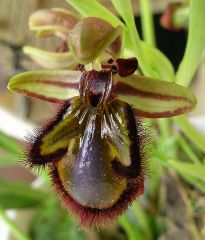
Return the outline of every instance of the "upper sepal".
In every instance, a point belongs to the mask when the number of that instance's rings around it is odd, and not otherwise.
[[[8,84],[8,89],[22,94],[28,96],[55,103],[64,101],[72,97],[80,95],[78,90],[80,79],[82,75],[81,71],[58,70],[43,70],[41,71],[32,71],[19,74],[11,78]]]
[[[107,49],[112,56],[117,57],[120,55],[122,42],[122,37],[121,39],[122,32],[122,28],[123,27],[119,26],[115,28],[105,21],[95,17],[88,17],[77,23],[70,33],[68,38],[69,48],[76,59],[79,63],[83,64],[87,64],[91,62],[96,58],[106,49]]]
[[[172,82],[167,82],[138,75],[133,75],[122,78],[117,73],[114,77],[114,87],[113,92],[115,97],[133,106],[139,116],[143,117],[152,118],[157,118],[170,117],[191,112],[195,108],[196,104],[196,98],[190,90],[185,87],[176,84]]]
[[[29,21],[29,29],[37,31],[37,36],[40,37],[45,37],[52,36],[54,35],[59,37],[66,41],[68,36],[69,31],[72,29],[77,22],[79,18],[72,13],[64,9],[58,8],[54,8],[52,9],[42,9],[35,12],[30,16]]]

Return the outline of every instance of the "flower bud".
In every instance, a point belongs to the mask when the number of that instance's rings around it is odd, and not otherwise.
[[[170,4],[164,12],[160,19],[160,23],[163,28],[174,31],[180,31],[181,29],[185,29],[188,27],[189,15],[189,7],[187,4],[177,3],[172,3],[174,4]]]

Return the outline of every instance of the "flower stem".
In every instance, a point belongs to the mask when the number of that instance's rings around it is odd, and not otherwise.
[[[153,46],[157,45],[156,44],[154,29],[154,26],[152,12],[151,7],[150,0],[140,0],[141,17],[142,25],[143,39],[149,44]]]
[[[153,18],[150,0],[140,0],[141,18],[142,25],[143,37],[144,41],[153,46],[154,47],[156,46],[156,42],[155,35]],[[161,135],[163,139],[163,142],[166,142],[170,135],[170,125],[167,119],[159,119],[158,122]]]
[[[9,228],[11,232],[15,237],[18,240],[32,240],[24,233],[23,233],[21,229],[7,216],[4,209],[0,207],[0,218]]]

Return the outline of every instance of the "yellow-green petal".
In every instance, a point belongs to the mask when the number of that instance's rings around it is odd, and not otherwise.
[[[8,85],[8,89],[26,96],[37,98],[41,100],[52,102],[61,102],[75,96],[78,96],[79,94],[78,88],[80,79],[82,74],[80,71],[58,70],[44,70],[40,71],[35,71],[25,72],[17,75],[10,79]]]
[[[132,75],[128,77],[121,78],[118,74],[114,76],[114,96],[118,99],[128,103],[128,104],[132,105],[138,115],[139,116],[153,118],[170,117],[182,114],[187,113],[193,110],[196,104],[196,99],[193,93],[188,89],[184,87],[171,82],[167,82],[138,75]]]

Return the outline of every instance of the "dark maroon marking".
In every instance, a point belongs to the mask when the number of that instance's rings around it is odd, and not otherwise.
[[[116,65],[108,64],[101,64],[102,69],[107,70],[105,69],[109,70],[114,74],[118,72],[118,67]]]
[[[162,118],[173,117],[190,111],[190,108],[188,107],[184,107],[173,111],[159,112],[151,112],[153,113],[146,112],[136,109],[134,109],[134,113],[135,112],[137,116],[147,118]]]
[[[94,93],[90,91],[89,94],[89,98],[90,102],[93,107],[97,107],[97,106],[99,103],[102,96],[100,93]]]
[[[108,64],[112,64],[114,60],[112,58],[108,60]]]
[[[124,58],[119,58],[116,60],[118,67],[118,72],[121,77],[125,77],[131,75],[136,71],[138,67],[138,63],[137,59],[133,57],[134,58],[122,59]]]
[[[85,72],[85,66],[83,64],[79,64],[78,67],[79,70],[83,72],[84,70]]]
[[[130,178],[137,178],[143,175],[142,166],[143,166],[142,159],[142,153],[140,149],[141,142],[140,140],[139,133],[140,135],[134,113],[130,105],[126,103],[125,111],[125,115],[127,122],[128,136],[131,142],[130,151],[130,156],[131,162],[130,166],[125,166],[120,163],[121,162],[116,159],[114,159],[112,163],[113,168],[117,174]]]
[[[79,83],[69,83],[57,81],[51,81],[53,82],[45,80],[43,81],[31,81],[34,82],[38,82],[40,84],[44,83],[50,85],[52,85],[65,88],[69,88],[78,89],[79,87]]]
[[[53,184],[59,195],[62,201],[65,208],[75,216],[80,226],[85,228],[88,227],[103,227],[109,224],[113,221],[126,210],[129,206],[136,198],[144,193],[144,178],[141,178],[138,183],[132,183],[128,184],[127,188],[116,203],[112,207],[105,209],[100,209],[88,207],[81,205],[70,196],[63,186],[58,173],[57,169],[53,163],[50,168],[50,174]]]
[[[188,99],[182,96],[176,96],[166,95],[159,93],[155,93],[143,91],[130,86],[130,85],[120,82],[118,82],[113,86],[113,90],[114,94],[118,95],[118,93],[128,95],[134,95],[143,97],[148,98],[156,99],[161,100],[168,100],[166,101],[175,100],[185,100],[186,102],[190,102],[192,105],[192,102]]]
[[[40,100],[54,103],[61,103],[61,104],[65,102],[65,99],[61,99],[46,97],[42,95],[40,95],[36,93],[30,92],[26,90],[15,89],[13,89],[17,92],[23,95],[25,95],[31,97],[36,98]]]
[[[54,85],[59,87],[63,87],[77,89],[79,88],[79,83],[69,83],[61,82],[55,81],[57,82],[52,81],[54,82],[46,81],[42,81],[42,82],[47,84],[50,85]]]
[[[97,107],[97,106],[102,104],[102,101],[108,100],[103,98],[108,95],[109,98],[110,93],[106,92],[109,90],[108,87],[111,81],[111,71],[109,70],[103,70],[99,71],[93,70],[90,71],[84,72],[83,76],[81,77],[80,86],[80,95],[83,101],[84,102],[93,107]]]
[[[64,115],[67,111],[71,104],[70,100],[68,100],[62,106],[54,119],[44,126],[38,129],[36,129],[36,134],[27,136],[27,138],[29,141],[27,146],[25,150],[25,154],[26,164],[30,166],[31,168],[33,167],[40,166],[44,166],[49,163],[60,159],[65,155],[67,151],[67,147],[65,148],[59,149],[53,153],[51,154],[41,155],[40,150],[41,143],[42,137],[43,137],[48,133],[63,119]]]
[[[32,92],[26,91],[28,90],[23,90],[15,89],[15,91],[23,95],[25,95],[31,97],[36,98],[40,100],[54,103],[59,103],[61,104],[65,102],[65,99],[50,98],[50,97],[48,98],[42,95],[37,94]]]

